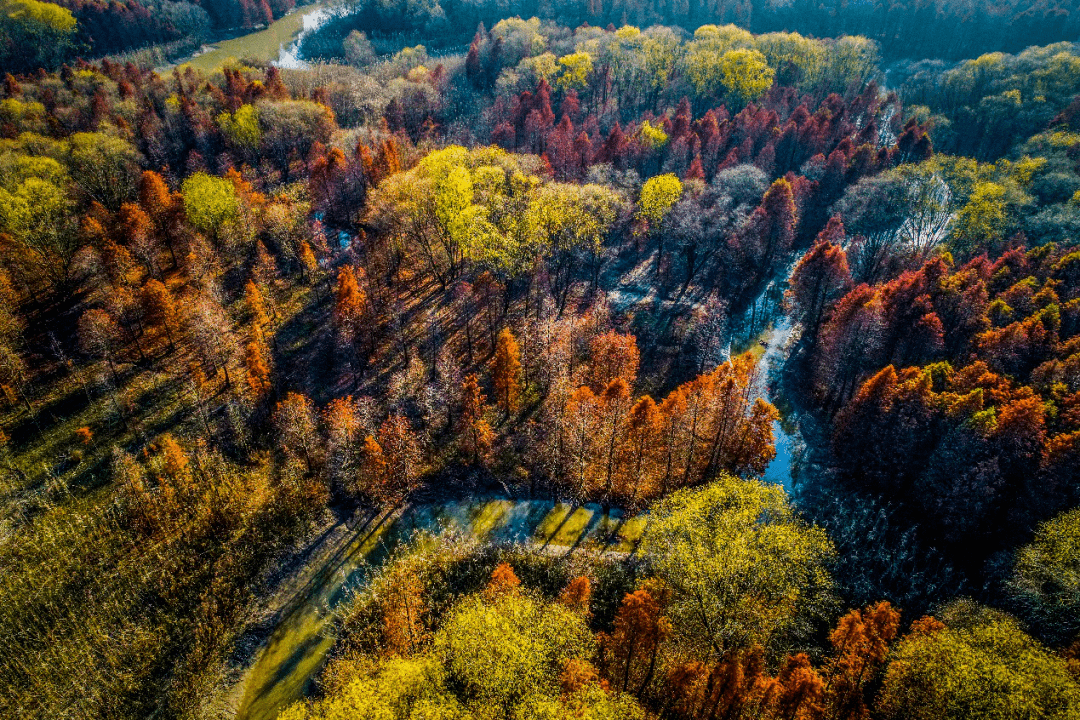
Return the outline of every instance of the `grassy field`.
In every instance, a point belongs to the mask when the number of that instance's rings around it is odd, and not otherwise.
[[[190,65],[204,72],[211,72],[230,59],[248,58],[263,61],[268,61],[277,59],[283,46],[287,46],[297,37],[303,28],[303,17],[320,9],[324,4],[316,2],[311,4],[297,7],[293,12],[281,18],[264,29],[232,39],[214,43],[213,50],[183,61],[179,65]]]

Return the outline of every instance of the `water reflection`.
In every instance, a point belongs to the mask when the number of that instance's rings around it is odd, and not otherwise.
[[[273,64],[279,67],[289,69],[304,69],[308,67],[308,63],[300,58],[299,54],[301,42],[307,34],[316,30],[329,18],[331,14],[328,8],[320,6],[306,12],[302,17],[303,26],[296,38],[290,44],[281,46],[279,57]]]

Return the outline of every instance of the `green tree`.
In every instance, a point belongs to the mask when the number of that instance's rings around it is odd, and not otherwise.
[[[122,204],[134,198],[141,171],[139,165],[139,155],[131,143],[121,138],[104,133],[94,132],[90,133],[77,133],[68,138],[69,149],[68,164],[72,179],[88,198],[96,201],[113,211],[119,210]]]
[[[1015,561],[1009,587],[1041,632],[1048,638],[1056,642],[1065,642],[1072,639],[1080,630],[1080,509],[1075,509],[1064,513],[1040,525],[1031,543],[1020,549]]]
[[[830,600],[832,584],[826,568],[834,551],[824,531],[806,524],[795,515],[782,488],[774,484],[722,475],[717,481],[700,489],[682,489],[653,507],[643,549],[653,569],[673,590],[667,611],[679,640],[705,657],[720,660],[731,651],[759,644],[767,648],[784,637],[809,631],[808,621]]]
[[[954,222],[951,244],[955,250],[965,253],[982,248],[994,248],[1003,238],[1007,226],[1006,201],[1006,191],[1004,187],[994,182],[979,182],[973,190],[967,203],[957,213]]]
[[[259,117],[257,108],[249,104],[244,104],[233,113],[224,112],[218,115],[217,122],[225,136],[233,145],[248,151],[257,150],[262,142],[263,133],[259,123]]]
[[[564,91],[572,89],[577,90],[582,90],[586,88],[589,75],[592,73],[593,67],[592,57],[586,52],[577,52],[560,57],[558,61],[561,69],[557,82],[558,87]]]
[[[0,67],[11,72],[29,72],[39,67],[54,68],[67,59],[76,48],[76,21],[70,10],[54,3],[31,0],[0,0]]]
[[[521,592],[505,592],[488,601],[476,596],[465,600],[447,618],[434,640],[435,652],[441,657],[454,686],[460,687],[463,699],[476,706],[501,709],[506,713],[530,696],[539,695],[555,698],[559,693],[558,678],[567,661],[573,658],[590,658],[595,650],[595,641],[584,619],[562,604],[540,602]]]
[[[670,173],[651,178],[644,183],[640,193],[638,215],[648,221],[651,227],[658,227],[667,213],[682,195],[683,185],[676,175]]]
[[[199,171],[186,179],[181,187],[184,200],[184,208],[188,218],[195,227],[210,234],[216,238],[225,224],[237,217],[240,208],[234,185],[228,180],[212,176]]]
[[[878,701],[878,714],[888,720],[967,720],[973,719],[1018,720],[1032,718],[1063,720],[1080,716],[1080,688],[1067,671],[1065,660],[1052,654],[1023,632],[1015,620],[1005,614],[981,607],[970,601],[960,601],[948,607],[941,618],[945,625],[929,623],[927,630],[909,632],[893,651]]]
[[[530,194],[523,226],[529,240],[523,244],[545,260],[552,278],[552,287],[560,313],[564,306],[577,267],[583,261],[589,265],[594,283],[602,266],[604,241],[624,207],[624,201],[611,189],[595,184],[578,185],[559,183],[548,183],[534,189]]]
[[[720,59],[718,67],[722,84],[728,93],[744,105],[757,100],[772,86],[775,73],[769,66],[765,57],[760,51],[748,49],[736,49],[725,53]]]
[[[20,183],[13,193],[0,187],[0,230],[14,242],[16,252],[8,255],[8,259],[24,267],[34,276],[41,277],[56,289],[69,281],[75,256],[81,244],[72,221],[70,200],[64,190],[46,180],[32,177]]]

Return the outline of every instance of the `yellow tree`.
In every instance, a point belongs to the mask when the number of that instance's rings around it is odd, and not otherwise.
[[[773,85],[774,71],[770,68],[764,55],[757,50],[741,48],[726,52],[719,60],[719,69],[722,83],[728,93],[744,105],[757,100]]]
[[[918,622],[892,651],[875,708],[877,716],[890,720],[957,720],[968,718],[1038,718],[1048,720],[1063,720],[1080,716],[1080,687],[1069,673],[1065,659],[1050,651],[1025,633],[1014,619],[1003,613],[979,606],[970,601],[957,601],[944,609],[939,623],[932,619]]]
[[[655,267],[658,273],[662,264],[665,246],[665,233],[661,232],[661,224],[674,204],[679,200],[683,192],[683,184],[675,174],[666,174],[651,178],[645,182],[641,189],[638,206],[637,217],[645,221],[649,234],[658,238],[658,249]]]
[[[826,568],[833,555],[832,545],[822,529],[806,525],[793,511],[782,488],[774,484],[725,475],[704,488],[681,490],[653,506],[643,548],[657,575],[672,588],[672,598],[667,611],[679,640],[704,658],[719,662],[732,651],[767,645],[779,636],[793,630],[823,608],[831,596],[832,583]]]
[[[651,228],[659,225],[673,205],[682,196],[683,184],[676,175],[670,173],[651,178],[644,183],[640,193],[638,215],[648,221]]]

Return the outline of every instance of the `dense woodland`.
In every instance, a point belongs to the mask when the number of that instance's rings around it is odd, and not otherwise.
[[[284,3],[70,4],[0,1],[0,262],[0,716],[36,718],[218,718],[260,603],[336,522],[360,514],[483,494],[594,503],[649,518],[635,552],[557,552],[432,533],[402,544],[335,617],[336,640],[310,700],[287,708],[281,718],[774,718],[788,720],[1072,718],[1080,714],[1080,62],[1075,9],[1053,5],[866,4],[829,13],[800,3],[640,8],[598,3],[543,11],[574,27],[482,5],[358,6],[311,35],[311,54],[340,59],[294,71],[237,59],[206,76],[186,65],[163,74],[119,59],[77,60],[88,44],[109,53],[210,29],[258,25],[288,10]],[[777,422],[799,431],[790,491],[759,479],[777,455]],[[763,329],[785,321],[794,329],[772,371],[760,360]]]

